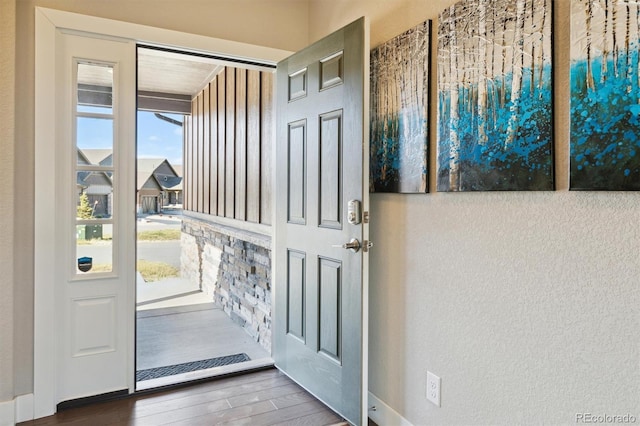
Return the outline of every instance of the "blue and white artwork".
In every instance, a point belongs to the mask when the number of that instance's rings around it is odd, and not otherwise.
[[[427,21],[371,50],[370,80],[371,84],[370,107],[371,111],[370,133],[371,137],[370,152],[370,192],[419,193],[427,192],[428,112],[430,44],[430,21]]]
[[[640,7],[635,0],[572,0],[571,5],[571,130],[570,157],[570,188],[577,190],[640,190]]]
[[[464,0],[445,9],[439,14],[437,71],[438,79],[438,127],[437,190],[442,191],[554,190],[553,170],[552,47],[552,13],[551,0]]]

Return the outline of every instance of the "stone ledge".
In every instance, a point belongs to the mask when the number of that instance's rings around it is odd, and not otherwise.
[[[250,223],[212,216],[194,212],[184,211],[183,216],[183,225],[190,222],[199,224],[197,226],[205,226],[216,232],[236,239],[245,241],[258,246],[271,250],[272,239],[271,235],[266,234],[271,232],[271,226]],[[247,227],[247,229],[243,229],[230,224]]]

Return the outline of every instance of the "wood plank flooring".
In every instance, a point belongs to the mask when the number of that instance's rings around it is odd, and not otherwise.
[[[346,425],[342,419],[276,369],[269,370],[216,380],[148,394],[138,394],[121,400],[98,403],[87,406],[62,411],[53,416],[18,424],[24,426],[75,425],[107,426],[132,425],[136,426],[179,425],[190,426],[207,425],[250,425],[254,426],[267,425]]]

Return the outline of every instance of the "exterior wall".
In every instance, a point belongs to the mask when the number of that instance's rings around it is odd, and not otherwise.
[[[273,103],[273,73],[229,67],[225,67],[192,101],[192,114],[185,117],[184,164],[184,182],[185,210],[244,221],[269,225],[272,219],[272,183],[271,163],[272,132],[274,124]]]
[[[637,418],[640,411],[640,289],[640,192],[568,192],[570,0],[554,0],[556,192],[435,193],[436,125],[430,126],[430,195],[371,194],[371,238],[375,245],[371,252],[369,360],[370,391],[415,425],[526,424],[576,424],[576,413],[631,414]],[[372,48],[428,18],[437,29],[437,14],[456,0],[413,1],[310,0],[310,40],[317,39],[363,15],[370,16]],[[442,378],[442,407],[428,403],[425,396],[427,369]],[[435,124],[437,100],[435,80],[431,92],[431,122]],[[432,71],[436,71],[436,39],[432,43]]]
[[[233,321],[242,326],[248,334],[270,352],[271,348],[271,245],[270,238],[244,231],[215,224],[186,216],[183,220],[181,241],[182,245],[181,270],[183,276],[198,284],[202,290],[211,295]]]

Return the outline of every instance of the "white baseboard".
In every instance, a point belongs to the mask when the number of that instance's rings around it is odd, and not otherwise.
[[[33,394],[28,394],[19,396],[12,400],[8,401],[0,402],[0,426],[13,426],[18,422],[32,420],[34,416],[34,405]]]
[[[379,426],[413,426],[411,423],[369,391],[368,396],[368,403],[369,409],[368,414],[369,418],[375,422]]]
[[[11,401],[0,402],[0,426],[11,426],[15,425],[15,400],[9,400]]]
[[[34,394],[19,395],[15,400],[15,422],[22,422],[32,420],[34,419]]]

